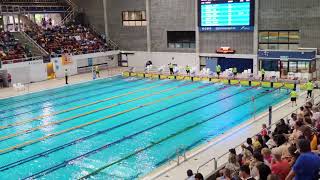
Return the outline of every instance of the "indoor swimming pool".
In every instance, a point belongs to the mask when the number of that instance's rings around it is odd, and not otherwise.
[[[0,100],[0,179],[81,179],[85,178],[96,179],[136,179],[149,173],[175,157],[177,149],[188,151],[206,142],[247,121],[257,114],[267,110],[270,105],[275,105],[288,98],[288,91],[268,88],[237,86],[200,82],[169,80],[156,80],[132,78],[124,78],[120,76],[113,77],[9,98]]]

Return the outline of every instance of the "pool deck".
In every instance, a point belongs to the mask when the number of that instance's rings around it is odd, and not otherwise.
[[[59,78],[55,79],[38,82],[32,83],[25,85],[25,90],[21,91],[17,91],[12,87],[4,88],[0,88],[0,99],[15,96],[21,95],[29,93],[41,91],[45,90],[50,89],[66,86],[65,83],[65,79],[63,78]],[[69,85],[85,82],[92,80],[92,74],[90,73],[83,73],[85,74],[80,74],[72,76],[69,77]],[[119,67],[115,68],[111,68],[107,70],[101,70],[100,72],[100,76],[101,78],[105,78],[120,74],[126,70],[128,68],[124,68]]]
[[[227,161],[227,157],[225,154],[229,149],[237,146],[243,142],[249,137],[251,137],[258,133],[261,129],[262,124],[268,124],[268,112],[263,112],[256,117],[251,119],[245,123],[240,125],[210,141],[205,144],[190,151],[186,153],[187,160],[185,161],[183,157],[180,157],[180,163],[181,164],[177,165],[177,158],[173,160],[159,168],[142,178],[142,179],[147,180],[151,180],[155,179],[160,180],[167,180],[186,179],[186,172],[189,168],[196,174],[198,167],[206,162],[211,159],[215,157],[220,157],[217,164],[218,167],[222,165]],[[306,102],[306,93],[301,93],[300,97],[297,102],[298,106],[291,107],[291,103],[289,99],[284,101],[275,107],[273,109],[272,119],[274,123],[280,119],[285,117],[302,105]],[[199,171],[206,177],[214,170],[214,163],[212,160],[211,162],[202,167]],[[320,96],[320,90],[315,90],[314,97]],[[316,102],[319,102],[320,98],[318,97]],[[236,152],[241,152],[238,148]]]

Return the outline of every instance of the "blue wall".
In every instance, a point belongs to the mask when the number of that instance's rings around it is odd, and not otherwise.
[[[221,66],[222,70],[223,71],[230,68],[236,67],[239,73],[243,72],[245,70],[249,69],[253,70],[253,59],[249,59],[231,58],[218,58],[218,64]]]

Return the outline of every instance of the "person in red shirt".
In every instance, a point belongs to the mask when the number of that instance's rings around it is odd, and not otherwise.
[[[281,158],[281,154],[273,154],[273,159],[271,164],[271,168],[272,174],[275,174],[279,176],[281,180],[285,180],[286,176],[289,174],[290,170],[290,166],[287,160],[282,160]]]
[[[263,137],[267,135],[268,135],[268,130],[266,124],[263,124],[262,127],[262,129],[260,133]]]

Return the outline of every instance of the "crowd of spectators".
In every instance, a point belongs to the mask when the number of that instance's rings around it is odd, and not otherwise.
[[[218,180],[236,180],[240,179],[247,180],[289,180],[293,179],[298,180],[316,180],[320,179],[320,135],[320,114],[319,107],[307,102],[305,106],[301,107],[297,113],[293,113],[290,119],[287,120],[281,119],[273,131],[269,131],[264,124],[260,133],[252,138],[248,138],[245,144],[241,146],[241,152],[237,154],[235,149],[230,149],[229,152],[228,162],[222,170],[218,172]]]
[[[10,32],[0,32],[0,60],[4,61],[9,60],[15,60],[25,58],[33,56],[32,55],[27,45],[22,45]]]
[[[25,32],[33,39],[52,56],[55,56],[67,53],[70,54],[85,54],[92,53],[105,50],[107,48],[103,39],[98,35],[93,32],[88,28],[81,25],[77,25],[69,24],[71,25],[53,26],[46,26],[46,28],[42,27],[30,28]]]

